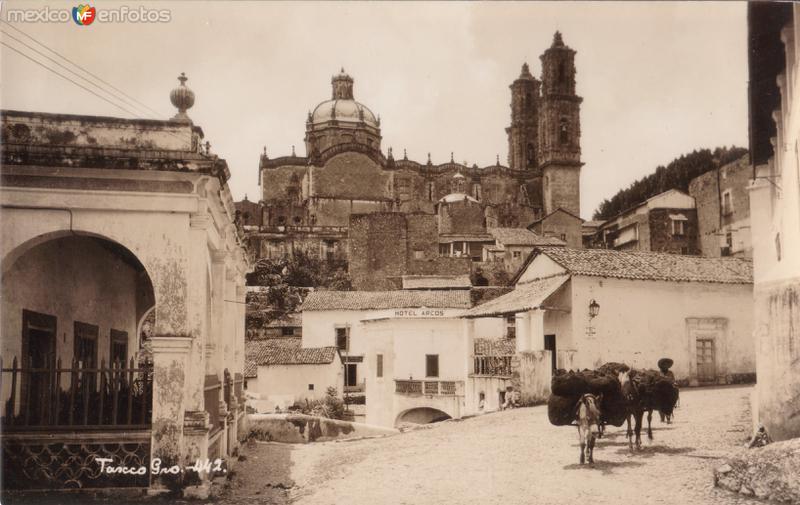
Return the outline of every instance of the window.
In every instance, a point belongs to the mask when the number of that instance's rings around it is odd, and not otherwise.
[[[426,355],[426,363],[425,361],[426,369],[426,377],[439,377],[439,355]]]
[[[308,390],[310,391],[314,391],[314,384],[308,384]]]
[[[566,118],[561,118],[559,125],[559,140],[560,144],[564,145],[569,143],[569,132],[568,123]]]
[[[527,146],[527,167],[531,167],[535,166],[536,162],[535,151],[533,144],[529,143]]]
[[[76,321],[74,322],[74,358],[80,362],[84,368],[95,368],[97,361],[97,348],[98,326]]]
[[[82,368],[97,368],[98,326],[76,321],[74,323],[74,358],[81,364]],[[96,383],[96,374],[92,374],[86,373],[86,382],[82,383],[80,387],[94,390]]]
[[[513,251],[512,254],[513,259],[520,259],[521,257],[521,252],[519,251]]]
[[[516,334],[516,318],[514,314],[506,316],[506,338],[515,338]]]
[[[414,259],[419,260],[423,259],[424,257],[424,251],[420,250],[414,250]]]
[[[294,328],[292,327],[282,327],[282,336],[293,336],[294,334]]]
[[[562,233],[561,232],[560,237],[561,240],[566,242],[567,238],[567,234],[566,233]]]
[[[335,254],[337,246],[337,241],[333,240],[323,240],[323,255],[325,260],[331,261],[335,259]]]
[[[729,230],[726,234],[725,242],[726,242],[727,247],[731,248],[733,244],[732,236],[732,232],[730,231]]]
[[[381,354],[377,354],[376,359],[376,377],[381,378],[383,377],[383,355]]]
[[[127,351],[128,349],[128,332],[112,329],[110,331],[110,363],[119,362],[126,366],[128,355]]]
[[[721,212],[724,217],[733,213],[733,204],[732,195],[730,190],[726,190],[722,195],[722,207]]]
[[[336,327],[336,345],[338,349],[345,352],[349,351],[349,327]]]
[[[673,219],[671,220],[672,232],[672,236],[681,236],[685,235],[685,220]]]

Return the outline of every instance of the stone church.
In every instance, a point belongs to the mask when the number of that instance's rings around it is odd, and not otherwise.
[[[579,181],[582,163],[580,156],[580,105],[582,101],[575,90],[575,51],[566,45],[557,31],[550,46],[541,56],[541,80],[531,74],[528,64],[523,64],[519,77],[511,83],[511,123],[506,129],[508,137],[508,165],[466,166],[453,161],[435,166],[429,159],[421,163],[382,149],[381,118],[354,97],[354,79],[343,71],[332,77],[332,96],[309,112],[306,122],[305,144],[307,157],[295,155],[270,158],[264,149],[259,165],[260,202],[243,201],[236,203],[257,258],[279,257],[302,249],[329,259],[348,260],[348,242],[360,238],[352,236],[351,218],[373,220],[372,226],[359,226],[358,230],[382,229],[382,221],[400,222],[398,231],[403,239],[439,243],[432,251],[408,250],[411,260],[428,260],[431,264],[422,271],[405,270],[401,273],[442,273],[433,256],[465,256],[476,262],[486,259],[481,248],[495,243],[487,231],[493,228],[541,228],[532,226],[559,212],[573,217],[548,228],[547,234],[566,240],[566,235],[580,235]]]

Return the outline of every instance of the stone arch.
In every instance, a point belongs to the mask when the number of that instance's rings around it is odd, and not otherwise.
[[[154,283],[146,267],[133,251],[111,238],[95,233],[60,230],[37,235],[18,244],[4,255],[2,267],[2,315],[4,336],[9,338],[9,355],[27,356],[26,346],[32,341],[25,322],[25,313],[32,311],[43,314],[54,321],[54,340],[46,336],[37,336],[37,349],[69,363],[77,355],[79,346],[75,338],[67,339],[68,334],[77,335],[78,324],[85,326],[94,346],[92,362],[98,365],[103,361],[109,362],[118,350],[117,343],[124,334],[126,360],[140,355],[140,337],[143,323],[156,307]]]
[[[443,421],[453,418],[447,413],[438,409],[430,407],[415,407],[401,412],[397,417],[395,425],[398,425],[402,423],[425,424],[429,424]]]

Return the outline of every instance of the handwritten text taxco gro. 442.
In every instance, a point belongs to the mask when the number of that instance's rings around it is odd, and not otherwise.
[[[164,466],[160,458],[154,458],[150,463],[149,469],[151,474],[156,475],[179,474],[187,470],[197,472],[198,474],[214,472],[226,472],[222,465],[222,460],[218,458],[213,460],[205,459],[197,459],[195,463],[184,468],[178,465]],[[112,465],[113,458],[95,458],[94,460],[100,464],[102,473],[111,474],[134,475],[145,475],[148,470],[148,466],[134,466]]]

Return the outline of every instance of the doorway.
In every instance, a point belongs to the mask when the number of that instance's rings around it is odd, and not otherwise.
[[[544,349],[551,351],[551,373],[554,374],[557,368],[557,360],[556,337],[555,333],[548,335],[544,335]]]
[[[715,350],[714,339],[708,338],[698,338],[696,341],[696,353],[698,382],[716,382]]]
[[[345,387],[353,387],[357,386],[357,364],[345,364]]]
[[[34,425],[43,424],[49,414],[48,409],[50,402],[52,370],[55,366],[56,338],[56,317],[27,310],[23,310],[23,318],[22,351],[23,357],[22,368],[29,370],[28,374],[23,374],[21,387],[22,395],[21,412],[27,413],[29,423]]]

